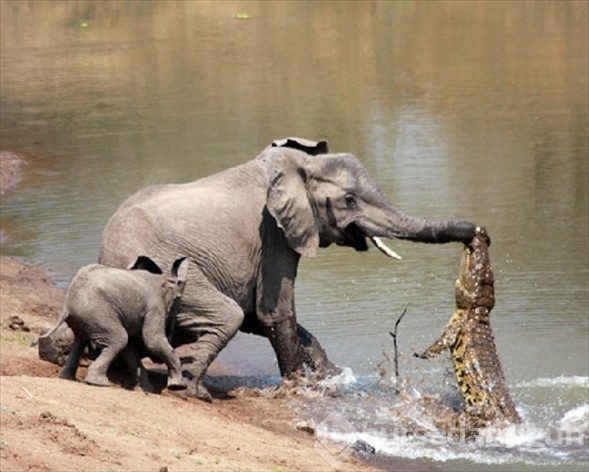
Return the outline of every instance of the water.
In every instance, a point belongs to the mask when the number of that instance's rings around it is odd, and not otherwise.
[[[418,459],[427,470],[492,470],[496,471],[523,470],[585,470],[588,458],[587,443],[589,439],[589,406],[586,402],[589,377],[572,377],[542,378],[513,386],[513,392],[519,400],[518,409],[523,419],[523,424],[483,430],[474,442],[436,429],[433,423],[434,418],[428,409],[424,409],[418,401],[422,396],[435,394],[445,403],[452,403],[458,400],[450,382],[436,386],[429,380],[404,377],[403,397],[397,397],[391,377],[366,376],[355,378],[347,374],[345,379],[330,391],[328,398],[303,391],[304,400],[293,400],[293,406],[299,417],[315,423],[318,441],[327,444],[353,444],[360,439],[376,449],[376,459],[381,466],[395,468],[395,463],[386,458]],[[556,404],[538,403],[539,393],[557,399]]]
[[[274,138],[292,135],[328,139],[333,150],[355,153],[401,210],[425,217],[462,217],[486,224],[492,237],[491,256],[496,277],[497,304],[492,315],[499,352],[518,407],[532,428],[557,430],[568,415],[581,414],[588,404],[589,346],[589,133],[588,8],[586,2],[421,2],[324,2],[246,3],[216,2],[6,2],[1,3],[0,135],[2,148],[33,155],[19,190],[2,196],[0,224],[11,239],[1,247],[2,254],[24,256],[48,268],[63,285],[80,266],[96,260],[100,233],[109,216],[127,196],[150,183],[191,181],[252,158]],[[320,339],[334,362],[352,368],[358,386],[341,401],[320,402],[321,416],[331,411],[353,418],[355,409],[369,408],[365,395],[386,396],[374,379],[375,367],[391,349],[389,331],[405,306],[409,311],[399,328],[402,373],[423,376],[422,390],[451,390],[447,360],[414,362],[409,355],[436,340],[453,309],[453,288],[461,250],[458,245],[432,246],[393,241],[403,261],[390,261],[376,251],[360,253],[333,247],[302,263],[297,281],[297,308],[300,321]],[[451,459],[451,468],[523,467],[567,470],[586,466],[587,442],[575,452],[549,440],[541,455],[527,445],[496,446],[466,451],[408,438],[396,449],[383,438],[382,453],[432,459],[438,468]],[[240,334],[220,357],[239,377],[276,375],[275,358],[265,340]],[[369,434],[377,427],[354,420],[353,425]],[[251,20],[234,19],[237,12],[249,13]]]

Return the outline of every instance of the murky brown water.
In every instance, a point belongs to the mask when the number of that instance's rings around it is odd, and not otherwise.
[[[78,267],[96,259],[99,236],[105,222],[124,198],[150,183],[193,180],[252,158],[273,138],[291,135],[328,139],[334,151],[350,151],[360,157],[384,189],[404,211],[428,217],[464,217],[489,227],[498,301],[493,320],[504,368],[513,386],[541,378],[587,378],[589,369],[589,150],[588,11],[587,2],[258,2],[1,2],[0,128],[2,148],[41,155],[28,164],[26,177],[18,191],[2,196],[1,224],[12,240],[2,246],[2,253],[30,257],[51,269],[64,284]],[[375,252],[360,254],[334,247],[303,263],[298,281],[298,308],[302,322],[320,338],[336,363],[351,366],[357,375],[368,375],[390,345],[388,331],[405,306],[410,310],[400,329],[401,348],[406,354],[435,340],[453,309],[453,287],[461,250],[457,245],[429,246],[400,242],[393,244],[405,259],[394,263]],[[272,354],[262,339],[242,336],[231,344],[222,358],[243,374],[276,373]],[[587,388],[545,397],[542,389],[514,392],[535,421],[548,421],[587,401]],[[426,370],[430,365],[410,363],[405,369]],[[442,377],[440,365],[432,371],[433,382]],[[249,13],[251,20],[234,19],[237,12]]]

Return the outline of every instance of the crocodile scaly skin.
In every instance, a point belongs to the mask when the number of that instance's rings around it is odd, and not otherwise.
[[[492,424],[519,423],[520,419],[509,391],[497,352],[493,334],[490,324],[490,311],[495,306],[494,279],[488,251],[488,236],[484,228],[477,228],[475,237],[465,249],[462,258],[460,274],[455,284],[456,308],[454,313],[440,338],[418,357],[427,358],[432,357],[447,349],[451,352],[455,375],[460,393],[464,401],[464,409],[453,422],[472,428],[480,428]]]

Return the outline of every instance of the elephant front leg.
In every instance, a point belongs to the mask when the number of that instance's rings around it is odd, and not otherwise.
[[[324,349],[319,342],[316,337],[301,325],[296,323],[296,331],[298,338],[299,347],[302,357],[301,361],[303,367],[307,368],[321,378],[341,373],[341,369],[330,361]],[[267,333],[263,328],[257,318],[252,316],[247,318],[239,329],[243,332],[257,335],[267,337]],[[287,344],[276,339],[274,343],[279,346]]]
[[[310,353],[309,359],[319,357],[313,347],[312,336],[304,329],[299,330],[299,326],[297,323],[294,302],[294,284],[299,256],[288,248],[275,254],[266,254],[262,262],[256,290],[256,310],[257,320],[264,334],[269,340],[276,354],[281,375],[285,377],[303,371],[303,344],[308,348]],[[303,339],[299,339],[301,334]]]
[[[321,378],[339,374],[343,370],[330,361],[323,347],[317,338],[297,322],[297,335],[299,339],[299,349],[301,354],[303,367],[307,368]],[[259,320],[253,316],[248,316],[239,329],[246,333],[267,337],[266,331],[262,327]],[[281,344],[276,339],[275,344]]]
[[[183,380],[180,360],[169,343],[165,331],[166,314],[163,306],[153,307],[146,313],[142,330],[142,336],[144,344],[149,353],[164,362],[168,369],[168,375],[167,388],[171,390],[183,390],[188,387]]]
[[[288,377],[302,370],[303,364],[303,357],[297,332],[297,324],[293,317],[287,317],[277,320],[271,315],[266,315],[263,320],[262,324],[265,334],[269,340],[276,354],[281,377]]]

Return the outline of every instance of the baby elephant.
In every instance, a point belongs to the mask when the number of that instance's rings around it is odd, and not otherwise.
[[[146,256],[139,256],[133,265],[127,269],[113,268],[93,263],[80,269],[74,277],[67,292],[60,317],[56,325],[41,338],[50,337],[65,320],[76,336],[66,365],[60,374],[60,378],[75,379],[81,353],[89,342],[94,349],[102,350],[88,369],[85,382],[93,385],[108,386],[107,369],[120,352],[137,381],[141,373],[142,388],[146,376],[133,340],[141,341],[149,355],[164,362],[168,368],[168,389],[181,390],[186,388],[181,372],[181,363],[166,337],[166,326],[174,323],[175,302],[181,295],[185,286],[188,270],[188,261],[185,257],[174,261],[170,277],[165,277],[156,263]]]

